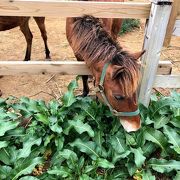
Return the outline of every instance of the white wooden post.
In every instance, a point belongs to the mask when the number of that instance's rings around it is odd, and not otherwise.
[[[152,0],[152,2],[150,14],[148,24],[146,28],[145,36],[144,41],[144,45],[143,49],[147,50],[146,51],[142,58],[142,72],[141,70],[142,76],[140,89],[139,96],[139,102],[145,105],[146,106],[148,106],[150,99],[152,88],[154,83],[157,70],[160,57],[160,55],[164,40],[166,32],[166,30],[172,6],[172,1],[170,0]]]

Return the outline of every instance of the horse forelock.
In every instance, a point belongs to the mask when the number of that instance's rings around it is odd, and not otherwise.
[[[129,56],[127,52],[122,52],[124,53],[120,54],[119,53],[113,58],[112,63],[123,67],[124,70],[123,71],[118,78],[118,81],[121,87],[122,93],[124,96],[128,97],[132,97],[135,92],[136,91],[139,84],[140,78],[140,67],[138,63],[132,58],[134,57]]]

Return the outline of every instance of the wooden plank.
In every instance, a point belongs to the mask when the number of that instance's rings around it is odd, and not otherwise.
[[[178,75],[157,75],[153,86],[154,87],[170,88],[180,88],[180,74]]]
[[[75,17],[80,16],[84,14],[88,14],[93,15],[97,17],[104,18],[113,18],[111,17],[118,18],[146,18],[149,16],[150,8],[150,3],[143,3],[123,2],[125,3],[119,2],[89,2],[73,1],[43,0],[1,0],[0,3],[0,16],[43,16],[66,17]]]
[[[160,53],[163,45],[166,29],[171,11],[171,5],[160,5],[152,3],[150,15],[148,25],[146,29],[146,31],[144,41],[144,45],[143,49],[147,50],[146,51],[142,58],[142,78],[139,95],[139,101],[145,105],[146,106],[148,106],[150,99],[151,94],[153,85],[154,83],[160,57]]]
[[[174,27],[173,34],[172,35],[176,36],[180,36],[180,20],[176,20]]]
[[[72,61],[29,61],[23,62],[25,61],[1,61],[0,64],[0,74],[3,75],[17,75],[40,74],[51,74],[72,75],[89,75],[90,73],[87,67],[84,62]]]
[[[176,21],[178,13],[178,11],[180,7],[180,0],[174,0],[171,13],[170,17],[166,31],[166,37],[165,35],[164,45],[165,47],[169,46],[171,39],[172,34],[174,30],[175,21]]]
[[[22,61],[0,61],[0,75],[20,75],[40,74],[52,74],[71,75],[90,75],[90,71],[89,70],[84,62],[72,61],[30,61],[26,62]],[[171,62],[167,61],[161,61],[159,64],[158,73],[156,74],[170,74],[171,72],[172,66]]]
[[[157,75],[167,75],[171,74],[172,70],[172,63],[169,61],[159,61],[157,72]]]

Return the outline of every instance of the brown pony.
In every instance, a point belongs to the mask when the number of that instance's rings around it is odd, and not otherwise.
[[[31,54],[32,40],[33,36],[30,30],[29,25],[29,21],[30,17],[25,17],[7,16],[0,16],[0,31],[4,31],[7,30],[20,26],[20,29],[24,35],[26,40],[27,44],[26,52],[24,60],[26,61],[30,60],[31,56]],[[41,35],[43,39],[45,47],[46,59],[50,59],[50,52],[47,43],[47,35],[45,27],[45,17],[34,17],[35,20],[41,32]]]
[[[77,60],[81,61],[85,61],[92,73],[95,78],[95,89],[98,97],[106,103],[114,114],[121,117],[120,121],[125,129],[127,132],[139,130],[140,126],[140,119],[137,101],[136,96],[136,91],[138,86],[139,80],[139,66],[136,60],[141,56],[143,52],[139,52],[134,54],[129,53],[124,51],[120,45],[115,41],[113,39],[106,30],[104,30],[101,20],[92,16],[86,15],[85,16],[76,18],[67,18],[67,22],[66,27],[67,38],[73,50]]]

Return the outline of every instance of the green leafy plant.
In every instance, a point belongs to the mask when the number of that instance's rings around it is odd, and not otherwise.
[[[122,25],[120,32],[120,35],[124,34],[128,32],[131,32],[133,29],[141,27],[140,26],[140,20],[138,19],[124,19]]]
[[[160,177],[177,180],[180,176],[180,94],[173,92],[170,97],[152,96],[151,103],[149,107],[140,106],[142,121],[142,127],[138,132],[130,133],[129,134],[124,131],[116,117],[114,117],[106,106],[93,100],[89,97],[83,98],[75,96],[74,91],[78,86],[77,80],[73,80],[69,85],[67,91],[60,102],[53,100],[47,103],[41,100],[34,100],[24,97],[19,99],[11,97],[4,99],[0,99],[0,179],[25,180],[49,179],[50,180],[57,179],[88,180],[99,179],[114,180],[134,178],[139,180],[156,179],[156,177]]]

